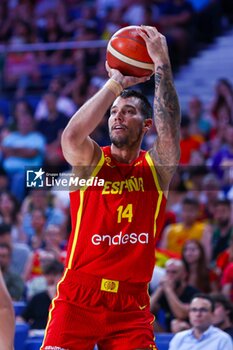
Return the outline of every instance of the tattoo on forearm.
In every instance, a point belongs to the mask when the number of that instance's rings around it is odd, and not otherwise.
[[[155,91],[156,93],[158,89],[162,78],[162,73],[161,73],[158,71],[162,69],[161,68],[160,65],[157,69],[157,71],[156,71],[154,79],[155,79]]]
[[[157,67],[155,74],[155,88],[154,111],[155,117],[154,115],[156,129],[157,129],[158,136],[156,144],[156,148],[157,158],[160,164],[164,164],[171,165],[177,163],[179,159],[179,137],[180,115],[180,110],[179,103],[176,91],[173,82],[171,69],[169,64],[164,64]]]

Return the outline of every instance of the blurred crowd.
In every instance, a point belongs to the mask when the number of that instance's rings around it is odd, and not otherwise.
[[[45,328],[49,303],[55,292],[56,283],[62,274],[70,228],[68,191],[29,189],[25,187],[25,168],[41,167],[46,171],[61,173],[70,170],[61,153],[60,139],[62,131],[75,111],[106,82],[105,59],[106,46],[100,48],[45,50],[42,45],[40,51],[0,52],[1,76],[0,124],[0,265],[9,291],[14,301],[25,300],[29,305],[21,318],[35,328]],[[210,104],[204,105],[201,96],[190,96],[187,110],[182,112],[181,131],[181,156],[180,165],[172,181],[163,229],[157,243],[155,271],[150,286],[152,312],[160,316],[155,329],[166,332],[175,332],[189,327],[188,316],[188,305],[196,291],[220,296],[216,303],[227,305],[229,320],[228,326],[232,328],[233,316],[232,306],[233,298],[233,124],[233,86],[226,76],[217,81]],[[0,44],[18,48],[23,44],[77,42],[99,40],[108,40],[115,31],[126,25],[154,25],[167,37],[174,71],[200,49],[233,24],[233,7],[229,1],[147,0],[99,0],[95,1],[61,0],[7,0],[0,1]],[[91,136],[102,145],[109,143],[105,121]],[[144,147],[148,149],[153,143],[156,127],[145,136]],[[152,81],[139,87],[150,98],[153,85]],[[11,102],[10,109],[5,108],[4,99]]]

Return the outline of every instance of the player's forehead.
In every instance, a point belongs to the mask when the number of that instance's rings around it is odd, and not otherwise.
[[[138,111],[140,108],[140,101],[137,97],[133,96],[124,98],[120,96],[118,97],[117,97],[115,101],[114,101],[112,106],[111,109],[114,108],[119,108],[128,107],[132,106],[132,107],[137,109]]]

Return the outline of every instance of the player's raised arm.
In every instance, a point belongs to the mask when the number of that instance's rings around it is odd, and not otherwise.
[[[110,78],[103,87],[76,112],[69,122],[62,135],[62,141],[61,139],[63,153],[66,159],[72,166],[85,165],[93,165],[97,164],[101,154],[100,148],[89,136],[96,128],[99,124],[116,97],[120,95],[121,91],[125,88],[146,81],[149,77],[135,78],[137,77],[123,76],[117,69],[112,69],[106,64],[107,71]]]
[[[157,132],[157,137],[153,148],[151,152],[152,158],[154,159],[161,182],[163,186],[167,187],[173,175],[179,161],[180,153],[179,143],[180,135],[180,110],[178,98],[173,82],[172,72],[166,40],[166,38],[161,34],[154,27],[142,26],[142,28],[146,33],[140,30],[140,34],[144,39],[147,45],[147,49],[155,65],[155,76],[154,111],[154,119]]]

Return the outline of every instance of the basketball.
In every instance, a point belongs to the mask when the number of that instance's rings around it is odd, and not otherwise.
[[[146,43],[143,38],[138,34],[136,29],[141,27],[137,26],[128,26],[117,31],[111,38],[108,43],[106,57],[109,67],[113,68],[118,70],[124,75],[139,77],[147,76],[151,74],[154,69],[154,65],[147,51]]]

